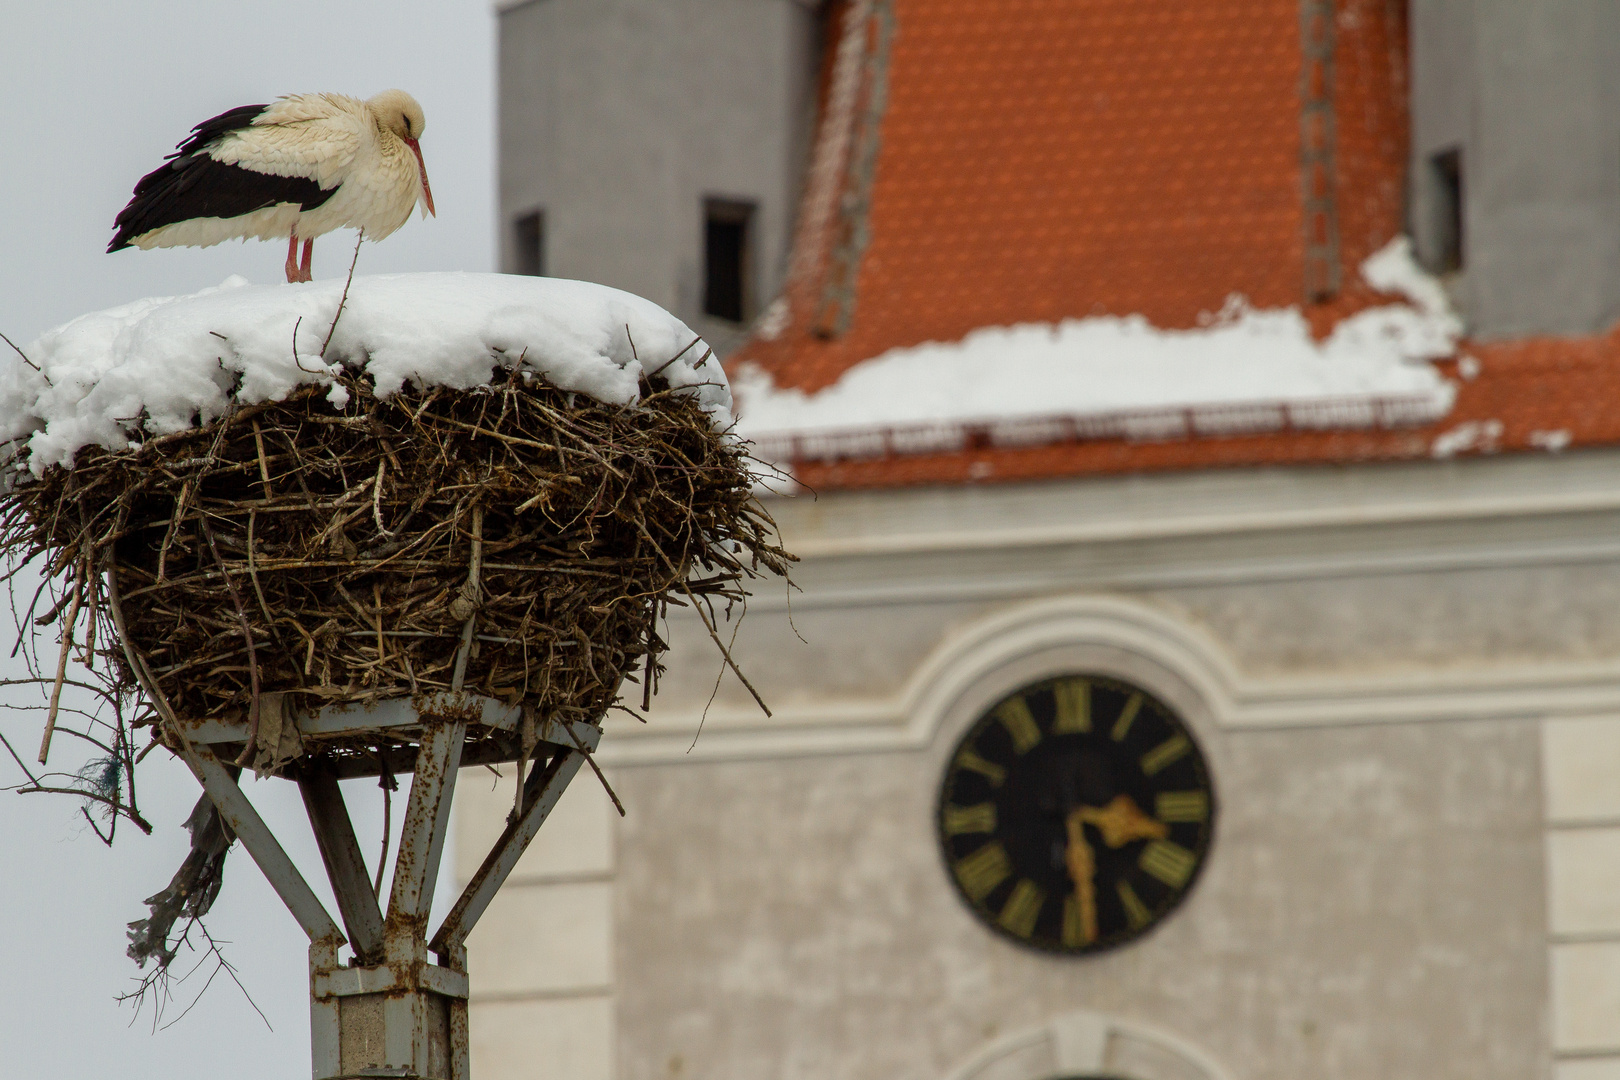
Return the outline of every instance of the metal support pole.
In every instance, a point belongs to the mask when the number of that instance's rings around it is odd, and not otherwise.
[[[384,931],[382,917],[338,782],[329,770],[307,771],[297,778],[301,793],[357,962],[364,964],[377,964],[383,959]]]
[[[389,933],[393,933],[395,923],[413,923],[420,929],[427,917],[441,861],[453,793],[467,726],[465,721],[435,721],[426,717],[402,831],[388,910]]]
[[[466,996],[449,1000],[450,1074],[450,1080],[470,1080],[470,1027],[469,1004]],[[467,951],[465,946],[459,946],[443,956],[442,961],[446,968],[465,975],[467,970]]]
[[[423,730],[396,862],[384,938],[386,965],[400,982],[421,987],[425,969],[430,968],[425,940],[426,923],[442,856],[454,788],[467,722],[423,717]],[[406,1076],[448,1077],[450,1066],[450,1009],[445,995],[419,991],[385,997],[382,1006],[387,1066],[407,1068]]]
[[[312,944],[309,950],[312,1075],[317,1080],[338,1077],[342,1071],[342,1020],[341,1003],[337,997],[320,992],[322,978],[339,968],[337,947],[327,941]]]

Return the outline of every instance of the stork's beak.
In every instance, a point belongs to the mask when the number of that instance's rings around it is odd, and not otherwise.
[[[436,216],[433,198],[421,151],[417,140],[406,136],[404,140],[413,152],[418,162],[421,181],[422,197],[427,213]]]

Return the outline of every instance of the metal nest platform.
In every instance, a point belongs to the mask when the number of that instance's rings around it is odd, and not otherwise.
[[[786,575],[792,561],[758,499],[747,445],[719,430],[699,399],[660,375],[679,355],[644,377],[633,405],[605,403],[544,383],[515,360],[472,389],[412,385],[380,398],[365,371],[346,367],[279,400],[238,405],[200,427],[155,436],[134,424],[128,445],[83,447],[71,465],[26,471],[25,443],[0,462],[19,481],[0,493],[0,549],[17,569],[41,558],[46,581],[22,620],[61,629],[39,757],[46,762],[70,659],[77,645],[86,688],[112,714],[113,779],[134,782],[133,733],[155,725],[160,743],[184,759],[208,792],[186,862],[131,935],[131,959],[172,961],[167,935],[179,912],[200,918],[218,891],[218,871],[234,831],[310,938],[314,1078],[381,1076],[468,1080],[466,937],[600,736],[600,721],[632,678],[647,709],[667,646],[657,627],[671,604],[690,609],[745,687],[717,624],[746,601],[753,578]],[[427,927],[458,767],[519,761],[524,788],[507,829],[441,927]],[[414,773],[387,908],[373,892],[338,785],[340,778]],[[340,928],[236,784],[243,767],[299,784],[339,906]],[[113,785],[100,803],[150,829]],[[347,942],[357,959],[340,966],[337,949]]]
[[[464,942],[598,741],[602,731],[593,723],[525,720],[525,710],[473,695],[443,695],[326,710],[295,720],[305,751],[280,772],[300,789],[342,919],[340,929],[240,788],[230,762],[248,739],[245,723],[165,718],[179,753],[310,940],[311,1036],[314,1080],[369,1077],[469,1080],[468,974]],[[520,805],[443,922],[428,935],[429,909],[440,869],[457,771],[462,765],[516,762],[526,769]],[[413,774],[386,912],[377,901],[338,783],[339,777],[377,775],[383,770]],[[401,743],[370,763],[360,754],[334,759],[322,747],[351,745],[358,736],[374,743],[381,733]],[[340,964],[337,951],[348,943],[355,961]]]

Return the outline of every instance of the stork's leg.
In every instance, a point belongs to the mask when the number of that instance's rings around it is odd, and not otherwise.
[[[296,234],[289,236],[289,249],[285,268],[287,282],[292,283],[300,281],[299,266],[297,259],[297,248],[298,240]]]
[[[312,280],[311,269],[313,242],[312,238],[305,241],[303,246],[300,273],[300,280],[307,282]]]

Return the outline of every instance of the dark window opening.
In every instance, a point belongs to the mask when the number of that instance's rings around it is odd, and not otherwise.
[[[741,323],[751,314],[750,264],[751,224],[754,208],[752,204],[728,200],[706,199],[704,206],[704,285],[703,310],[706,315]]]
[[[1461,149],[1454,148],[1431,156],[1429,166],[1431,190],[1431,270],[1437,273],[1449,273],[1461,270],[1464,264],[1464,212]]]
[[[520,275],[545,276],[545,252],[544,211],[537,210],[520,216],[512,222],[512,272]]]

